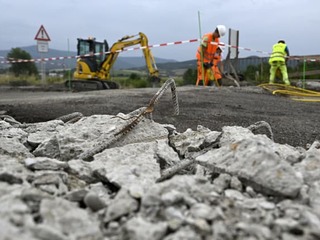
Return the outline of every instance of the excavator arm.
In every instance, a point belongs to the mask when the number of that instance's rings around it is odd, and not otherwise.
[[[137,34],[139,35],[125,36],[112,45],[106,57],[101,66],[100,73],[99,71],[98,77],[101,79],[109,79],[110,77],[110,71],[116,60],[120,52],[124,51],[127,47],[136,45],[140,44],[145,58],[147,69],[148,67],[149,74],[151,78],[158,79],[159,77],[159,73],[157,68],[155,62],[154,58],[148,46],[148,40],[145,34],[141,33]]]

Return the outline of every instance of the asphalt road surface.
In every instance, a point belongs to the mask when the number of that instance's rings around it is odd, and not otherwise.
[[[174,125],[180,133],[189,128],[196,129],[199,124],[215,131],[221,131],[222,126],[239,126],[246,127],[259,121],[265,121],[270,124],[274,135],[274,141],[278,143],[304,147],[320,139],[320,102],[298,102],[282,96],[276,96],[258,87],[224,87],[220,88],[212,87],[190,87],[177,87],[180,110],[180,115],[174,116],[170,89],[164,94],[156,105],[153,117],[155,121]],[[158,90],[158,88],[137,89],[124,89],[82,92],[56,91],[42,91],[31,89],[0,88],[0,112],[4,113],[13,117],[18,121],[27,123],[48,121],[73,112],[80,112],[86,116],[97,114],[115,115],[120,112],[128,113],[140,107],[147,106],[150,100]]]

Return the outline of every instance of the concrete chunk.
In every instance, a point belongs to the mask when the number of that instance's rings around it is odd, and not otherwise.
[[[302,179],[297,175],[292,166],[291,166],[269,147],[271,140],[260,135],[254,135],[249,138],[244,139],[229,145],[226,145],[219,149],[210,151],[203,155],[196,158],[198,163],[211,169],[219,173],[227,173],[238,178],[242,181],[251,186],[256,190],[264,193],[290,197],[296,197],[303,183]]]

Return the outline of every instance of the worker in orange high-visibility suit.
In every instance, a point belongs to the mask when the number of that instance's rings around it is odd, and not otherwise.
[[[213,73],[216,86],[221,86],[222,84],[222,75],[220,71],[220,70],[223,72],[222,54],[223,50],[224,44],[220,42],[215,54],[214,53],[214,57],[212,69],[212,73]],[[213,85],[213,81],[209,81],[209,85]]]
[[[197,60],[197,70],[198,72],[196,85],[203,84],[203,79],[204,81],[204,85],[206,86],[208,85],[210,80],[213,80],[214,76],[210,76],[210,72],[212,72],[212,69],[211,69],[213,65],[214,55],[218,47],[219,39],[221,37],[225,35],[226,31],[226,27],[223,25],[218,25],[213,33],[208,33],[203,36],[201,40],[201,43],[197,50],[196,56]],[[211,44],[213,43],[211,42],[215,43],[217,44]]]

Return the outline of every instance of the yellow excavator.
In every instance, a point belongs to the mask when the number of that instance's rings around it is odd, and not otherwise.
[[[120,88],[119,84],[110,80],[110,71],[114,64],[120,52],[124,51],[126,47],[140,44],[143,52],[151,81],[159,82],[159,72],[156,66],[154,58],[148,46],[148,40],[145,34],[140,32],[139,34],[130,36],[126,35],[112,45],[110,49],[106,40],[99,42],[92,38],[84,39],[78,38],[77,51],[78,58],[77,60],[76,69],[73,75],[74,79],[66,81],[66,86],[78,91],[91,90],[116,89]]]

